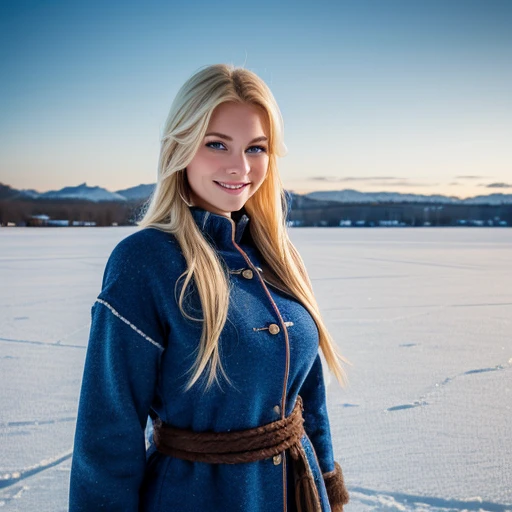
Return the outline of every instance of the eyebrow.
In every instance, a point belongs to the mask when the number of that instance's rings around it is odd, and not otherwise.
[[[216,136],[220,138],[222,138],[228,141],[233,141],[233,138],[227,135],[217,132],[210,132],[205,135],[205,137],[210,136]],[[269,140],[264,136],[260,136],[250,141],[249,144],[255,143],[256,142],[265,141]]]

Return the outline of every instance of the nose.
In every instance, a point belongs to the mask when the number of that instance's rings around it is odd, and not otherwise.
[[[250,172],[251,168],[247,156],[245,152],[241,154],[235,153],[231,155],[229,161],[227,165],[226,171],[230,174],[235,175],[244,175]]]

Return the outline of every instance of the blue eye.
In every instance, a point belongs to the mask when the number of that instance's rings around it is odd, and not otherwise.
[[[223,149],[218,146],[222,146],[224,149],[225,147],[223,143],[214,141],[215,142],[208,142],[206,145],[206,147],[209,147],[213,149]]]
[[[259,153],[266,152],[266,148],[262,146],[252,146],[247,150],[251,153]],[[253,149],[255,149],[258,151],[249,151]]]
[[[217,150],[226,150],[226,149],[225,145],[221,142],[217,141],[212,141],[205,144],[206,147]],[[262,146],[252,146],[247,149],[247,153],[255,154],[267,152],[267,151],[266,147]]]

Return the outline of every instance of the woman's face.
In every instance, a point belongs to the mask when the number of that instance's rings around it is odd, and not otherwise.
[[[257,190],[265,179],[269,163],[268,146],[268,132],[264,115],[253,105],[231,102],[221,103],[213,112],[207,129],[206,135],[193,159],[187,167],[186,171],[190,189],[190,198],[193,204],[211,212],[230,217],[232,212],[240,210],[246,202]]]

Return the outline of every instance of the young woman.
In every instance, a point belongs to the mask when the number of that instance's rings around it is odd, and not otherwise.
[[[71,474],[70,511],[289,512],[316,512],[341,511],[348,498],[339,464],[334,461],[319,347],[332,371],[342,381],[341,357],[322,320],[303,261],[289,239],[286,228],[287,201],[277,168],[277,157],[285,154],[281,115],[271,92],[262,80],[249,70],[216,64],[199,71],[183,85],[171,107],[161,145],[158,182],[138,230],[117,244],[106,265],[101,292],[92,308],[92,322],[81,393]],[[146,436],[146,424],[154,427]]]

